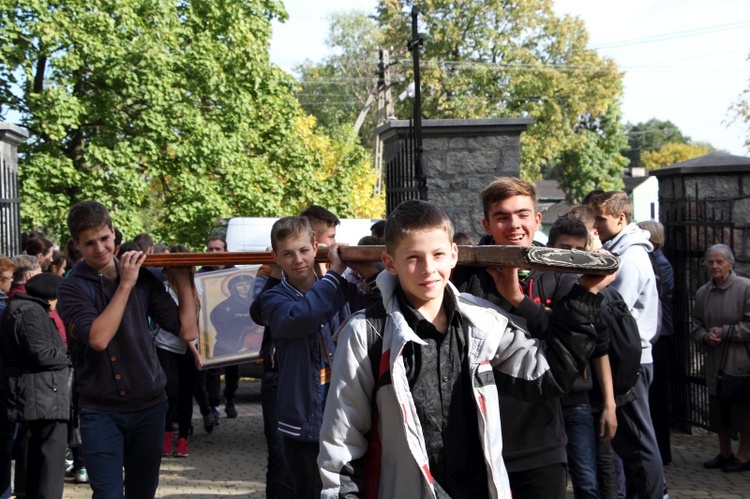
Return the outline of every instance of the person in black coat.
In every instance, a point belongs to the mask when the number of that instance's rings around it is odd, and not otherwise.
[[[67,423],[70,411],[69,376],[69,358],[60,334],[47,312],[57,304],[57,286],[63,278],[51,273],[42,273],[31,278],[26,284],[26,294],[20,293],[9,303],[2,320],[0,340],[0,376],[5,393],[3,398],[5,406],[1,416],[11,423],[25,421],[29,432],[27,455],[26,497],[61,499],[64,483],[64,460],[67,437]]]

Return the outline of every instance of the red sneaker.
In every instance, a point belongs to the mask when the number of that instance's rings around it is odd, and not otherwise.
[[[189,457],[188,443],[185,438],[178,438],[175,450],[174,455],[178,457]]]
[[[171,431],[166,431],[164,435],[163,456],[171,456],[173,452],[172,453],[172,449],[173,435]]]

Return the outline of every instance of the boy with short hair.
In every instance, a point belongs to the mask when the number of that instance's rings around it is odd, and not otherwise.
[[[608,351],[609,347],[609,327],[597,325],[597,336],[596,345],[591,356],[591,363],[596,376],[599,393],[591,393],[596,402],[596,410],[592,410],[592,403],[588,394],[594,386],[592,375],[588,370],[574,383],[572,388],[561,400],[563,414],[568,442],[566,447],[571,480],[575,497],[579,498],[595,496],[603,492],[597,471],[597,442],[608,445],[616,433],[617,425],[615,397]],[[557,219],[549,231],[548,247],[572,250],[591,250],[593,236],[584,222],[575,217],[582,212],[578,209]],[[601,292],[605,303],[614,290],[605,287]]]
[[[577,285],[551,314],[549,341],[543,346],[507,315],[486,301],[457,291],[448,281],[457,260],[457,246],[452,242],[453,226],[446,214],[436,206],[423,201],[405,201],[389,216],[385,231],[384,271],[377,278],[383,301],[351,318],[338,332],[338,354],[334,359],[331,388],[321,431],[321,451],[318,460],[324,485],[323,497],[356,496],[402,497],[493,497],[510,498],[511,494],[502,454],[498,391],[529,399],[563,395],[585,365],[595,334],[591,321],[598,311],[599,299],[594,293],[611,278],[599,278],[591,293]]]
[[[330,382],[330,365],[335,357],[336,347],[332,338],[333,333],[352,312],[367,306],[380,297],[376,292],[367,295],[341,276],[347,265],[340,258],[337,244],[332,244],[328,253],[332,268],[323,276],[316,275],[314,269],[318,245],[310,223],[304,217],[284,217],[274,223],[271,234],[273,257],[285,274],[280,284],[264,291],[254,301],[251,307],[251,316],[258,324],[267,324],[271,332],[278,362],[278,381],[277,406],[278,430],[283,436],[285,454],[296,497],[320,497],[321,483],[316,461],[319,449],[318,440],[323,411]],[[354,266],[368,278],[375,274],[375,268],[370,263]]]
[[[307,219],[311,226],[317,242],[324,246],[330,246],[335,244],[336,232],[336,227],[340,224],[340,220],[332,212],[321,206],[317,205],[309,205],[300,212],[299,216]]]
[[[635,400],[618,408],[617,414],[620,424],[618,432],[613,442],[613,447],[622,460],[625,472],[628,498],[637,497],[661,498],[665,493],[666,487],[663,471],[663,465],[650,414],[649,389],[653,376],[652,342],[656,338],[659,321],[659,298],[654,271],[649,254],[653,249],[649,234],[632,222],[632,204],[627,194],[620,191],[610,191],[593,196],[590,203],[595,212],[595,227],[598,232],[604,248],[620,258],[620,269],[612,287],[619,292],[637,323],[641,339],[641,373],[634,388]]]
[[[125,252],[120,260],[114,258],[115,232],[107,209],[96,201],[85,201],[72,206],[67,220],[69,231],[83,258],[60,285],[58,291],[58,309],[67,329],[69,346],[77,375],[83,450],[94,497],[123,497],[123,466],[125,497],[154,497],[158,483],[167,402],[165,393],[166,377],[159,363],[149,326],[149,317],[167,331],[177,332],[183,341],[193,341],[198,333],[189,267],[172,269],[180,306],[173,301],[162,283],[142,265],[146,255],[139,251]]]
[[[501,395],[500,411],[504,429],[504,457],[513,491],[518,496],[552,499],[564,499],[566,494],[567,465],[566,436],[560,400],[524,401]],[[577,277],[573,274],[564,274],[547,271],[466,267],[457,267],[451,280],[459,290],[488,300],[507,312],[519,315],[527,321],[529,331],[535,338],[546,338],[550,335],[549,314],[571,291],[577,282],[587,288],[598,281],[590,276]],[[513,177],[501,177],[491,182],[481,192],[484,216],[482,223],[486,233],[479,244],[534,246],[534,237],[541,224],[542,216],[538,211],[536,190],[532,184]]]

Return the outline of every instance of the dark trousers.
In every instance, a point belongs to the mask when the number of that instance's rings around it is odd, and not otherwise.
[[[204,416],[209,415],[211,407],[208,398],[206,386],[207,384],[207,370],[201,370],[196,373],[196,376],[193,389],[193,396],[199,407],[200,413]]]
[[[651,417],[662,462],[666,465],[672,462],[670,434],[670,389],[669,372],[673,359],[672,351],[674,345],[672,336],[661,336],[653,347],[652,351],[654,362],[654,378],[650,387],[649,398]]]
[[[139,411],[125,412],[102,411],[84,407],[80,411],[80,419],[84,457],[93,492],[92,499],[123,499],[123,483],[126,498],[141,499],[149,499],[154,497],[158,486],[160,465],[163,446],[164,424],[168,402],[164,401],[156,406]],[[125,476],[123,481],[123,467]]]
[[[566,494],[567,478],[566,465],[563,463],[558,463],[537,468],[509,473],[508,474],[513,497],[528,499],[566,499]]]
[[[225,400],[232,400],[234,397],[238,388],[239,380],[239,365],[232,365],[221,368],[215,368],[206,370],[206,388],[209,404],[213,407],[219,407],[221,400],[221,382],[220,377],[223,371],[225,378],[225,383],[224,396]]]
[[[26,494],[27,498],[44,499],[58,499],[62,497],[64,487],[65,471],[64,463],[67,439],[67,422],[44,420],[27,421],[28,438],[27,461]]]
[[[318,442],[306,442],[285,437],[283,437],[287,465],[293,481],[295,499],[315,499],[320,498],[322,489],[322,482],[317,462],[317,458],[319,451],[319,446]]]
[[[6,499],[10,497],[12,489],[11,478],[11,472],[13,449],[17,431],[17,427],[16,423],[11,423],[4,417],[0,419],[0,499]]]
[[[178,423],[178,438],[187,438],[189,433],[192,418],[193,408],[192,398],[197,372],[194,365],[192,352],[188,350],[182,354],[174,353],[157,347],[157,355],[167,378],[166,392],[168,401],[168,408],[166,418],[165,431],[171,431],[173,422],[176,414]]]
[[[612,448],[611,441],[603,441],[597,437],[597,454],[596,458],[597,464],[597,482],[601,499],[618,499],[618,475],[614,460],[614,452]],[[598,411],[593,413],[594,417],[594,428],[598,431],[602,413]]]
[[[653,374],[653,364],[642,364],[640,374],[634,388],[637,398],[631,402],[617,408],[618,429],[612,443],[614,449],[622,460],[626,479],[626,497],[644,499],[661,499],[663,495],[664,479],[662,462],[655,434],[651,420],[648,397],[649,389]]]
[[[284,450],[284,440],[278,431],[278,420],[276,414],[276,404],[278,385],[278,372],[268,371],[263,373],[261,384],[261,398],[265,437],[267,442],[268,456],[266,479],[266,499],[289,499],[294,497],[294,491],[290,474],[286,462]]]

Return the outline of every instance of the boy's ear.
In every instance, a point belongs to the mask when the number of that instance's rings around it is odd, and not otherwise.
[[[383,263],[385,268],[389,273],[393,275],[397,275],[396,268],[395,270],[393,258],[387,251],[383,251],[381,255],[381,259]]]
[[[457,264],[458,250],[458,246],[456,243],[452,243],[451,256],[451,268],[455,268]]]
[[[485,230],[486,234],[491,235],[489,224],[488,220],[485,218],[482,219],[482,224]]]

